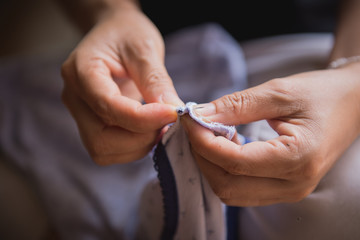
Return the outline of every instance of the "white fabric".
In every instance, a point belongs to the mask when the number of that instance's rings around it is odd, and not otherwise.
[[[163,137],[162,142],[166,148],[166,151],[175,176],[178,195],[179,209],[179,222],[174,239],[179,239],[218,240],[225,239],[225,230],[224,207],[219,198],[215,196],[207,181],[201,173],[192,156],[187,137],[179,121],[177,121]],[[143,201],[142,212],[141,225],[146,227],[138,232],[147,234],[141,234],[139,239],[144,239],[155,240],[160,238],[163,222],[163,215],[158,213],[162,211],[162,202],[156,201],[161,206],[155,206],[154,201]],[[145,195],[143,195],[143,199],[162,199],[158,180],[154,179],[148,187]]]
[[[163,144],[166,145],[166,149],[175,175],[179,196],[179,210],[180,216],[179,223],[176,235],[174,239],[195,239],[218,240],[225,239],[225,224],[223,206],[219,198],[215,196],[207,181],[201,173],[192,156],[187,137],[184,131],[178,121],[171,131],[163,138]]]
[[[206,122],[202,117],[198,115],[194,112],[194,108],[197,104],[193,102],[189,102],[183,107],[178,107],[176,110],[179,116],[181,116],[184,114],[188,113],[191,117],[193,119],[198,123],[204,127],[209,129],[213,131],[215,134],[223,136],[230,140],[235,136],[236,130],[235,126],[229,126],[216,122]]]

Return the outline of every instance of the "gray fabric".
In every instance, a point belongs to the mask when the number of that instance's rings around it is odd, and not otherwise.
[[[57,57],[42,58],[30,57],[22,59],[4,59],[0,65],[0,135],[1,151],[10,163],[20,169],[37,191],[53,226],[61,239],[134,239],[138,230],[140,202],[148,184],[156,175],[150,155],[141,160],[128,164],[100,167],[93,163],[82,145],[74,122],[60,100],[62,81],[60,77],[60,66],[65,58]],[[181,32],[167,39],[167,53],[166,64],[182,99],[194,99],[200,102],[206,102],[221,94],[230,93],[239,80],[244,81],[244,73],[233,73],[236,64],[241,63],[239,69],[246,69],[241,49],[235,47],[233,39],[220,27],[211,25]],[[196,92],[189,93],[186,89],[194,90],[197,86]],[[218,82],[221,76],[222,81]]]
[[[223,209],[223,205],[220,200],[213,192],[204,176],[202,175],[191,154],[190,146],[186,135],[178,121],[164,137],[162,141],[166,148],[170,162],[176,178],[176,184],[178,189],[179,201],[179,210],[180,216],[178,228],[174,239],[195,239],[218,240],[225,239],[225,222]]]
[[[221,240],[226,238],[224,213],[224,207],[219,198],[215,196],[207,181],[201,173],[192,156],[189,143],[186,134],[178,120],[163,137],[162,142],[165,146],[168,158],[174,173],[178,197],[179,213],[178,224],[174,238],[175,239]],[[149,183],[146,193],[143,196],[141,226],[139,239],[145,239],[154,240],[159,239],[162,230],[163,220],[162,208],[162,197],[158,180],[155,179]]]
[[[215,24],[205,24],[196,27],[185,29],[171,35],[166,38],[166,66],[170,75],[174,81],[175,87],[181,99],[185,102],[193,101],[199,103],[210,101],[222,96],[247,87],[247,69],[242,48],[238,44],[223,28]]]
[[[150,156],[130,164],[99,167],[92,162],[82,145],[73,120],[60,102],[60,93],[62,86],[59,69],[64,58],[51,58],[39,59],[35,58],[2,60],[0,64],[0,137],[1,151],[9,163],[21,170],[40,196],[51,223],[57,231],[61,239],[133,239],[143,219],[145,196],[156,174]],[[249,78],[249,86],[257,85],[272,78],[323,67],[332,42],[331,35],[308,34],[284,36],[242,43],[242,49],[223,29],[215,25],[184,31],[170,37],[166,40],[167,48],[166,64],[182,99],[186,101],[207,102],[218,96],[244,88],[238,84],[238,80],[246,78],[246,71]],[[239,229],[242,239],[359,239],[360,209],[358,202],[360,191],[358,191],[359,145],[358,140],[339,161],[323,180],[315,192],[303,201],[295,204],[279,204],[267,207],[242,209]],[[246,127],[244,135],[254,138],[267,139],[275,135],[264,121],[260,121]],[[162,219],[160,210],[156,210],[157,218]],[[157,202],[162,201],[155,195],[152,201]],[[243,58],[245,54],[247,68]],[[186,34],[191,32],[193,38]],[[147,225],[147,229],[153,230]]]
[[[110,167],[101,167],[96,165],[90,160],[81,143],[73,120],[63,106],[60,100],[61,82],[59,71],[59,67],[63,59],[24,59],[24,62],[15,61],[1,64],[0,113],[0,134],[1,150],[11,163],[21,169],[39,194],[51,222],[61,239],[121,239],[132,235],[137,221],[137,211],[141,193],[146,181],[155,174],[152,165],[152,161],[149,157],[140,161],[123,165],[114,165]]]

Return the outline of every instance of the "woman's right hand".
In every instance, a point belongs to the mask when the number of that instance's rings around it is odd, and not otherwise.
[[[164,126],[175,121],[177,117],[174,107],[184,103],[179,99],[164,65],[164,44],[161,36],[157,29],[132,1],[125,1],[120,6],[107,12],[98,23],[82,40],[62,66],[62,75],[64,80],[63,101],[76,121],[83,142],[94,161],[101,165],[130,162],[141,158],[147,154],[155,144]],[[143,100],[147,104],[141,104]]]

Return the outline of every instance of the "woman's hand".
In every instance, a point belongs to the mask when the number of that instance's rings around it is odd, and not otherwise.
[[[271,127],[279,134],[278,138],[263,142],[258,141],[246,144],[241,146],[222,137],[217,137],[210,131],[197,124],[188,117],[184,117],[182,121],[188,134],[194,156],[202,172],[208,180],[214,191],[225,204],[239,206],[259,206],[285,202],[295,202],[304,198],[313,191],[321,179],[360,133],[360,63],[355,63],[341,69],[316,71],[303,73],[280,79],[275,79],[253,88],[222,97],[198,109],[197,113],[206,117],[206,119],[232,125],[244,124],[259,120],[266,119]]]
[[[63,92],[63,100],[77,123],[84,144],[95,162],[99,164],[123,163],[136,160],[146,155],[152,148],[156,142],[163,127],[167,124],[176,120],[175,106],[182,104],[176,93],[171,80],[164,66],[164,45],[162,37],[154,25],[141,12],[135,4],[124,0],[122,5],[107,12],[94,28],[87,35],[71,54],[62,67],[62,74],[65,84]],[[147,104],[140,104],[143,99]]]

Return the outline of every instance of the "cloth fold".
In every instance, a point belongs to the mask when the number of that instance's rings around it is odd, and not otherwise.
[[[0,67],[1,86],[0,91],[0,151],[10,164],[20,169],[39,195],[53,227],[61,239],[81,240],[96,239],[160,239],[165,222],[161,187],[150,155],[133,163],[100,167],[93,163],[81,143],[75,123],[60,101],[62,87],[59,70],[64,57],[47,59],[30,58],[22,59],[2,60]],[[332,44],[332,36],[328,34],[308,34],[280,36],[238,44],[220,25],[208,24],[181,31],[165,38],[166,50],[165,64],[182,101],[208,102],[226,94],[259,84],[269,79],[304,71],[318,69],[324,66]],[[360,209],[357,202],[360,197],[359,182],[359,140],[357,140],[321,181],[316,190],[300,203],[284,204],[253,208],[242,208],[239,212],[239,236],[244,239],[359,239]],[[183,161],[181,155],[188,154],[189,147],[181,126],[174,125],[164,137],[162,142],[170,164],[176,164],[172,170],[175,176],[181,177],[183,181],[177,181],[178,207],[178,221],[174,232],[175,239],[183,234],[191,240],[190,232],[200,239],[224,239],[227,235],[223,207],[216,197],[203,197],[213,194],[206,181],[199,172],[194,161]],[[277,136],[264,120],[240,128],[240,133],[258,142]]]
[[[156,221],[149,222],[148,216],[155,216],[158,208],[154,208],[153,203],[144,203],[144,216],[141,222],[146,223],[146,231],[148,234],[145,239],[210,239],[218,240],[225,239],[226,235],[224,212],[224,206],[218,197],[214,194],[207,181],[201,173],[192,156],[189,143],[186,134],[178,120],[164,136],[160,144],[157,146],[154,157],[158,172],[159,182],[154,181],[150,188],[154,188],[158,184],[162,187],[163,207],[164,213],[163,217],[164,221],[160,219],[152,219]],[[149,229],[156,229],[162,232],[150,231]],[[150,195],[154,195],[155,191],[149,192]],[[159,227],[161,221],[163,225]],[[145,196],[146,199],[151,196]]]

